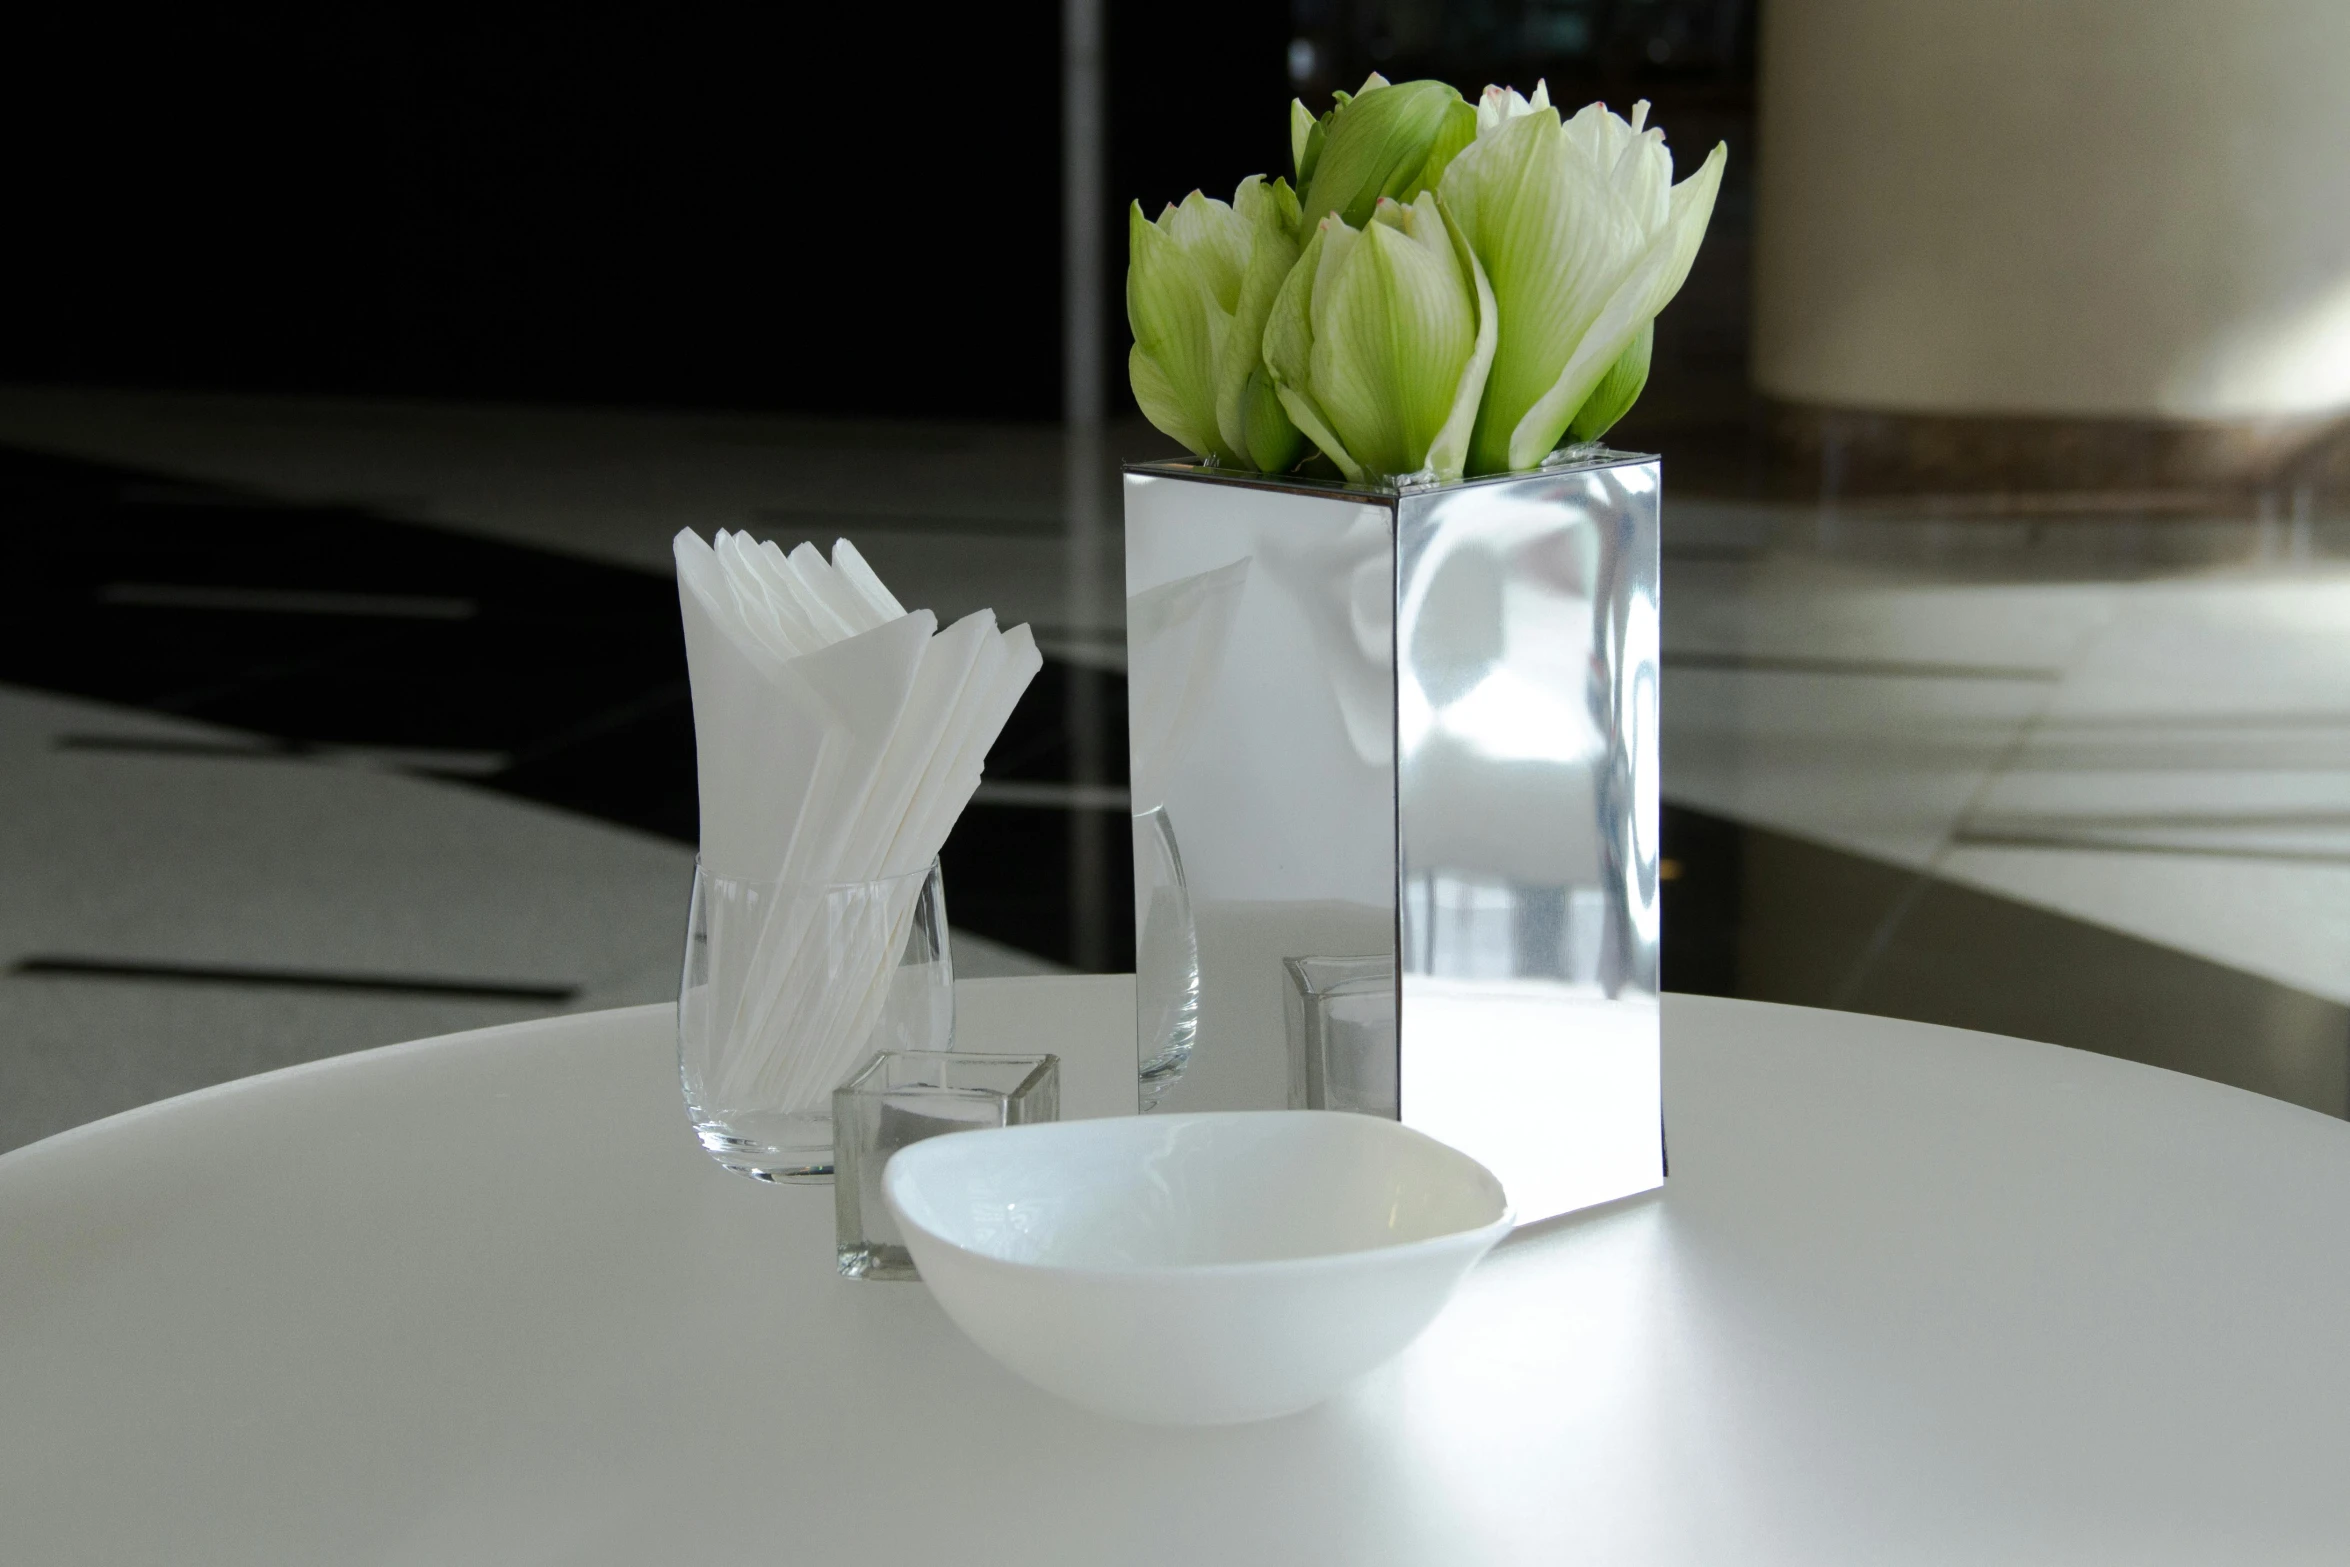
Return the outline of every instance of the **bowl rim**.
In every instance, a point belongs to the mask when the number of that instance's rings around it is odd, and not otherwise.
[[[1500,1212],[1489,1221],[1407,1241],[1295,1256],[1206,1263],[1074,1264],[1022,1261],[982,1251],[942,1234],[908,1215],[898,1201],[899,1170],[894,1155],[881,1181],[885,1203],[902,1230],[912,1232],[979,1263],[1010,1272],[1075,1279],[1128,1280],[1208,1279],[1274,1272],[1325,1272],[1471,1246],[1486,1251],[1516,1227],[1516,1211],[1498,1177],[1473,1157],[1417,1129],[1383,1117],[1346,1117],[1386,1125],[1447,1150],[1486,1178],[1501,1198]],[[1345,1115],[1328,1111],[1208,1111],[1152,1117],[1105,1117],[989,1129],[998,1132],[1048,1132],[1059,1128],[1123,1124],[1133,1121],[1166,1123],[1270,1115]]]
[[[983,1252],[946,1237],[907,1217],[893,1206],[892,1210],[903,1231],[918,1231],[923,1237],[989,1268],[1031,1276],[1056,1276],[1076,1280],[1204,1280],[1245,1275],[1328,1272],[1406,1258],[1415,1254],[1467,1248],[1472,1241],[1486,1251],[1516,1226],[1515,1211],[1506,1206],[1500,1217],[1488,1224],[1410,1241],[1337,1252],[1231,1262],[1110,1265],[1082,1265],[1020,1261]]]

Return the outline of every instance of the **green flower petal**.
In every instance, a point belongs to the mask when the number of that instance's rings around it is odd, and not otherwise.
[[[1304,193],[1302,212],[1311,222],[1335,211],[1356,229],[1367,223],[1380,196],[1409,200],[1418,190],[1402,188],[1414,183],[1450,120],[1449,107],[1460,102],[1458,92],[1440,81],[1417,81],[1394,85],[1367,83],[1364,91],[1332,113],[1313,168]]]
[[[1438,189],[1445,172],[1454,158],[1475,141],[1479,117],[1475,107],[1464,100],[1457,100],[1447,107],[1445,116],[1425,162],[1415,177],[1406,182],[1409,195],[1415,199],[1420,192]]]
[[[1671,190],[1669,217],[1597,312],[1553,386],[1527,410],[1509,436],[1508,457],[1512,469],[1532,467],[1557,446],[1572,417],[1640,331],[1669,303],[1684,281],[1704,236],[1726,162],[1726,147],[1718,144],[1697,173]]]
[[[1368,470],[1386,477],[1418,472],[1449,417],[1478,338],[1477,297],[1432,199],[1415,209],[1385,208],[1346,245],[1337,219],[1332,221],[1313,301],[1312,385],[1316,399],[1356,459]]]
[[[1490,88],[1482,104],[1478,140],[1454,158],[1440,188],[1488,277],[1499,307],[1499,342],[1470,445],[1468,473],[1522,469],[1540,461],[1571,426],[1603,430],[1627,409],[1644,384],[1645,361],[1633,352],[1635,341],[1678,289],[1701,237],[1720,178],[1720,152],[1679,188],[1671,185],[1672,161],[1659,132],[1643,128],[1645,103],[1626,122],[1596,103],[1563,122],[1550,110]],[[1605,378],[1608,395],[1594,397]]]
[[[1260,428],[1268,418],[1281,418],[1280,404],[1268,386],[1263,395],[1270,408],[1250,404],[1247,393],[1252,377],[1262,372],[1264,331],[1275,300],[1299,253],[1291,233],[1296,209],[1294,196],[1282,181],[1267,186],[1253,175],[1235,193],[1233,208],[1248,226],[1250,253],[1231,316],[1228,339],[1216,344],[1215,420],[1224,448],[1264,469],[1266,465],[1253,456],[1258,447],[1277,452],[1284,445],[1268,429]],[[1295,461],[1296,431],[1291,428],[1286,444],[1291,456],[1280,467]]]
[[[1194,191],[1160,221],[1200,283],[1205,286],[1223,309],[1232,309],[1249,256],[1247,226],[1233,207]]]
[[[1644,388],[1649,372],[1653,346],[1654,322],[1646,324],[1603,377],[1569,423],[1568,432],[1575,442],[1597,442],[1628,412]]]
[[[1280,404],[1303,435],[1329,457],[1352,483],[1364,480],[1362,467],[1335,434],[1310,390],[1313,333],[1310,304],[1329,240],[1330,226],[1318,225],[1282,285],[1269,314],[1264,339],[1264,365]]]
[[[1497,302],[1500,326],[1496,355],[1472,438],[1467,471],[1488,474],[1524,465],[1513,460],[1512,435],[1529,410],[1551,390],[1604,303],[1639,255],[1645,237],[1635,217],[1615,198],[1606,181],[1568,142],[1555,112],[1545,109],[1501,119],[1452,163],[1443,191],[1490,280]]]
[[[1305,437],[1286,410],[1261,361],[1253,370],[1245,384],[1241,402],[1242,440],[1248,457],[1259,471],[1271,473],[1285,472],[1296,464],[1305,447]]]
[[[1157,362],[1138,343],[1129,350],[1129,382],[1139,408],[1152,425],[1201,458],[1213,456],[1218,444],[1214,432],[1195,423],[1191,410]]]
[[[1219,310],[1210,273],[1197,251],[1188,251],[1177,241],[1179,208],[1156,225],[1144,218],[1138,203],[1130,207],[1130,255],[1126,293],[1129,323],[1135,341],[1128,365],[1138,404],[1155,426],[1199,456],[1223,461],[1231,459],[1215,418],[1215,366]]]
[[[1477,328],[1470,361],[1458,378],[1454,398],[1444,424],[1429,449],[1424,463],[1439,481],[1456,480],[1463,476],[1472,432],[1497,346],[1497,311],[1494,293],[1464,234],[1439,197],[1432,194],[1422,199],[1436,206],[1460,271],[1473,281]]]

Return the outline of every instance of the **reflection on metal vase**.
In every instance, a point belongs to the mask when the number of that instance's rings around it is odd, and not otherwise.
[[[1227,472],[1189,462],[1130,466],[1124,479],[1138,923],[1151,972],[1137,979],[1142,1107],[1168,1111],[1314,1107],[1392,1115],[1475,1156],[1500,1175],[1522,1220],[1536,1219],[1652,1188],[1663,1181],[1658,1013],[1658,463],[1651,457],[1580,450],[1534,473],[1392,490]]]

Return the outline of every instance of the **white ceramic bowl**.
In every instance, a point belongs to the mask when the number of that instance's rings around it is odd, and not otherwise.
[[[1512,1225],[1500,1183],[1469,1156],[1393,1122],[1354,1114],[1301,1111],[1145,1116],[980,1131],[926,1140],[898,1152],[884,1173],[884,1192],[921,1274],[948,1315],[988,1353],[1045,1390],[1098,1412],[1156,1424],[1217,1424],[1276,1417],[1313,1405],[1404,1349],[1437,1314],[1461,1278]]]

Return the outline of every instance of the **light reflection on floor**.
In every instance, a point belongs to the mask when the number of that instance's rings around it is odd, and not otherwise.
[[[2295,514],[2064,507],[2038,517],[1997,516],[1931,497],[1844,510],[1699,501],[1678,509],[1667,570],[1665,779],[1673,803],[1751,829],[1704,851],[1741,856],[1735,960],[1726,971],[1716,943],[1712,988],[1969,1024],[2103,1049],[2258,1088],[2340,1115],[2350,1102],[2350,529],[2303,492]]]

